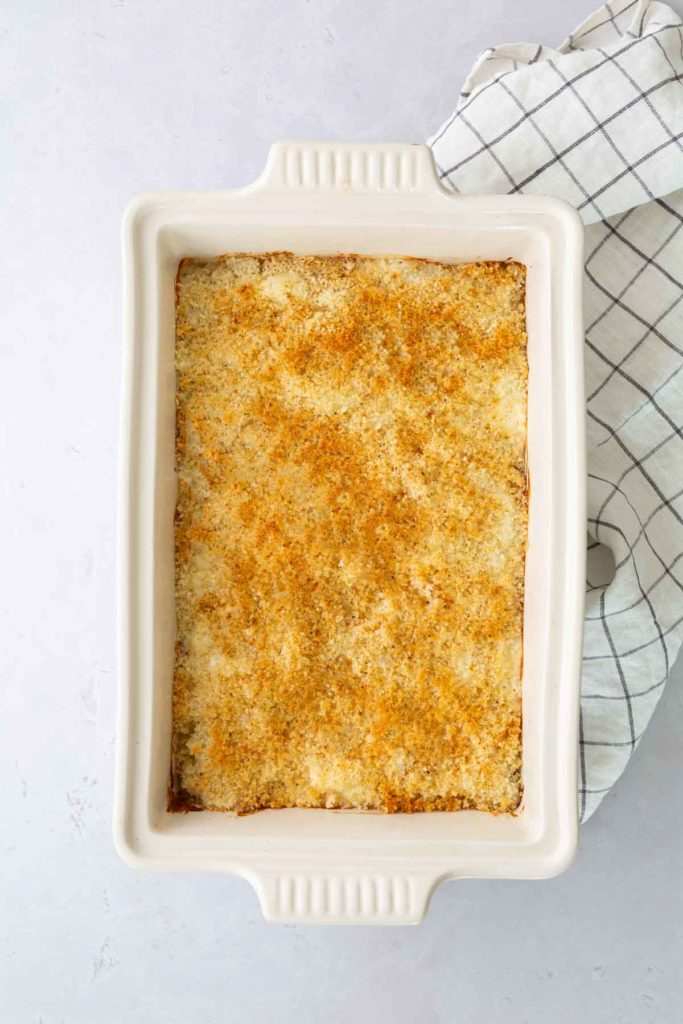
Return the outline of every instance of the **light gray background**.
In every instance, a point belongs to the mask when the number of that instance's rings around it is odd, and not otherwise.
[[[114,598],[115,490],[121,338],[119,227],[122,210],[132,194],[165,187],[220,187],[246,183],[258,173],[271,140],[287,137],[422,141],[452,109],[461,82],[476,54],[488,44],[522,39],[556,44],[591,10],[597,0],[280,0],[115,0],[5,0],[0,31],[2,254],[0,418],[2,432],[0,618],[3,658],[0,734],[3,815],[0,833],[0,1024],[218,1024],[222,1022],[370,1022],[380,1024],[561,1024],[614,1022],[676,1024],[683,1019],[682,751],[683,681],[680,665],[624,778],[582,832],[580,855],[566,876],[545,883],[457,882],[438,889],[424,925],[417,929],[309,929],[266,926],[248,883],[233,878],[136,874],[117,860],[110,837],[115,701]]]

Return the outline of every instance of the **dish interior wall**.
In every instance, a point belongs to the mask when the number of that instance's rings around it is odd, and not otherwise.
[[[224,225],[215,222],[166,225],[156,234],[156,251],[148,267],[159,296],[156,330],[157,348],[142,355],[147,364],[137,369],[156,378],[157,406],[148,412],[147,437],[156,454],[154,482],[140,479],[143,524],[141,550],[146,550],[148,585],[140,599],[148,601],[152,635],[139,640],[148,644],[154,683],[150,716],[149,802],[147,812],[150,830],[201,841],[203,851],[213,842],[218,855],[222,839],[234,844],[241,839],[285,842],[309,836],[332,844],[385,838],[399,844],[427,839],[431,842],[509,842],[524,845],[534,842],[542,826],[543,779],[548,775],[544,759],[554,756],[543,742],[544,687],[554,685],[547,675],[551,575],[546,570],[552,559],[552,463],[553,434],[550,284],[547,236],[536,227],[471,227],[464,231],[417,224],[409,229],[410,244],[406,246],[406,228],[384,224],[318,224]],[[517,814],[496,816],[480,812],[384,815],[365,812],[285,809],[269,810],[243,817],[212,813],[169,814],[166,810],[171,738],[171,699],[175,635],[174,590],[174,512],[176,493],[174,466],[175,407],[174,328],[175,277],[179,260],[187,256],[209,257],[235,251],[257,252],[287,250],[303,254],[360,253],[370,255],[405,255],[455,263],[511,258],[526,264],[529,377],[528,456],[530,479],[529,540],[525,581],[523,693],[523,802]]]

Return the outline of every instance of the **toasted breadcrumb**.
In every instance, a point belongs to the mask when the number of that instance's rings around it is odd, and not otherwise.
[[[520,802],[522,613],[527,520],[525,267],[513,262],[481,262],[458,266],[408,258],[324,257],[271,253],[182,260],[178,273],[176,323],[178,497],[176,515],[177,642],[173,700],[173,796],[168,806],[246,812],[269,807],[352,807],[392,812],[470,809],[513,811]]]

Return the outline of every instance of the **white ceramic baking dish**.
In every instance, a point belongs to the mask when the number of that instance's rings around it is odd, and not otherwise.
[[[251,879],[267,919],[286,922],[394,924],[419,922],[437,882],[458,876],[542,878],[566,869],[577,846],[577,728],[583,612],[585,528],[585,468],[581,311],[582,231],[576,212],[560,201],[539,197],[458,197],[440,187],[429,150],[424,146],[285,143],[272,146],[263,175],[250,187],[232,191],[160,193],[137,198],[124,219],[125,326],[120,507],[120,684],[114,833],[120,856],[137,867],[228,872]],[[180,257],[269,250],[321,253],[400,254],[455,262],[513,258],[526,264],[529,374],[528,449],[531,489],[524,620],[523,717],[523,802],[515,816],[469,811],[407,815],[309,809],[268,810],[242,818],[216,813],[169,814],[166,809],[171,737],[171,696],[174,643],[174,281]]]

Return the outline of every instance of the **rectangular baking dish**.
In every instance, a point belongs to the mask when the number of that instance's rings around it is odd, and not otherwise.
[[[285,142],[272,146],[263,175],[251,186],[233,191],[160,193],[137,198],[124,218],[125,348],[123,379],[119,575],[120,680],[114,833],[118,852],[131,865],[153,869],[214,871],[240,874],[254,883],[266,918],[284,922],[394,924],[419,922],[438,881],[460,877],[542,878],[561,872],[571,862],[577,843],[577,730],[583,614],[585,543],[585,459],[581,314],[582,228],[576,212],[557,199],[523,196],[457,196],[440,187],[430,151],[424,146]],[[469,811],[404,815],[310,809],[269,810],[243,817],[214,813],[169,814],[166,809],[171,739],[171,699],[175,630],[174,601],[174,431],[175,425],[174,280],[181,257],[270,250],[316,253],[399,254],[454,262],[512,258],[526,264],[529,375],[528,456],[531,486],[528,550],[525,583],[523,693],[523,801],[515,816]]]

